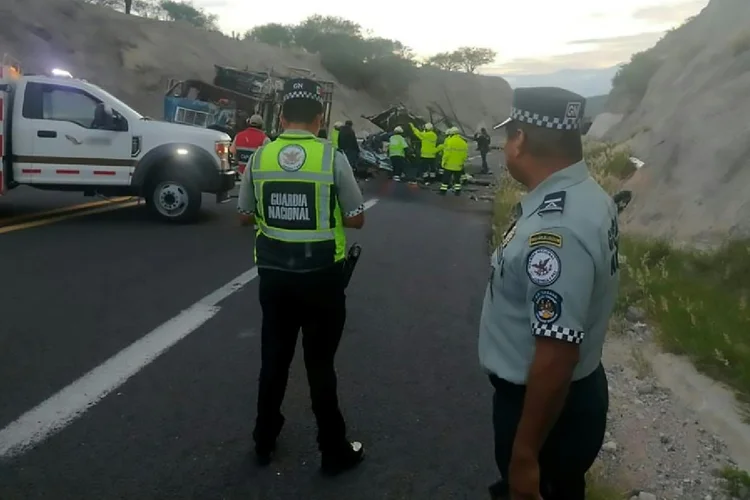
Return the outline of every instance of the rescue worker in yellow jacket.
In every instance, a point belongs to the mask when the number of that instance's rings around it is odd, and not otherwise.
[[[388,152],[393,171],[393,180],[398,182],[405,173],[406,166],[406,149],[408,148],[408,144],[403,136],[404,129],[400,126],[396,126],[394,129],[392,134],[389,139],[388,148]]]
[[[331,132],[330,136],[330,140],[334,147],[334,148],[338,149],[339,130],[343,124],[341,121],[338,121],[334,123],[333,129]]]
[[[415,136],[421,141],[420,160],[420,166],[422,181],[428,184],[430,179],[435,179],[437,175],[437,167],[436,163],[438,135],[434,132],[432,123],[426,123],[424,126],[424,131],[420,131],[414,124],[410,123],[410,126]]]
[[[457,127],[451,127],[446,132],[446,138],[443,144],[438,147],[438,151],[442,151],[442,165],[443,173],[442,182],[440,188],[440,194],[445,195],[451,185],[456,196],[460,195],[462,186],[461,181],[461,177],[464,165],[468,157],[468,144],[466,140],[459,135],[459,131]]]

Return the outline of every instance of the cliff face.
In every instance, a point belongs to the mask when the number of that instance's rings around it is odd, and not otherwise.
[[[214,63],[262,71],[271,68],[283,74],[290,68],[304,68],[327,80],[336,80],[321,65],[318,56],[250,42],[233,40],[218,33],[205,32],[181,23],[170,23],[128,16],[110,9],[89,5],[76,0],[4,0],[0,5],[0,53],[6,52],[21,60],[26,72],[46,71],[54,67],[65,68],[75,75],[100,85],[140,111],[156,118],[162,117],[162,100],[169,78],[196,78],[212,81],[214,74]],[[426,113],[425,106],[435,101],[449,114],[454,110],[460,120],[467,125],[491,124],[508,112],[512,90],[502,78],[425,70],[420,70],[418,80],[413,83],[407,96],[400,99],[420,113]],[[378,112],[392,102],[379,102],[366,94],[337,84],[334,96],[333,119],[353,119],[358,127],[374,128],[359,116]]]
[[[713,243],[724,237],[750,236],[750,3],[746,0],[713,0],[697,17],[669,34],[648,53],[657,62],[641,99],[622,85],[615,86],[610,96],[607,110],[625,116],[604,134],[605,140],[630,141],[636,155],[647,163],[629,182],[627,187],[634,190],[635,197],[624,215],[626,228],[695,243]]]

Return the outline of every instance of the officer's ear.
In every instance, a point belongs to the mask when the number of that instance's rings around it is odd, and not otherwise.
[[[318,114],[317,114],[314,121],[312,125],[318,129],[322,128],[323,124],[323,114],[322,112]]]
[[[524,130],[513,122],[511,122],[506,127],[506,144],[504,148],[505,154],[515,157],[521,156],[525,151],[526,140],[527,138]]]

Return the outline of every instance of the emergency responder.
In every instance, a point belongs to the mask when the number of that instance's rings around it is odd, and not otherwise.
[[[452,187],[456,196],[460,195],[462,187],[461,181],[461,177],[465,163],[468,157],[468,143],[461,136],[457,127],[450,127],[446,132],[446,138],[443,144],[438,146],[438,150],[442,152],[442,159],[441,166],[443,170],[442,182],[439,191],[441,195],[445,195],[450,187]]]
[[[333,129],[331,132],[331,143],[333,144],[334,148],[338,148],[339,131],[342,126],[343,125],[341,121],[336,121],[334,124]]]
[[[404,174],[406,166],[406,160],[405,156],[408,145],[403,135],[403,128],[400,126],[396,126],[393,131],[389,139],[388,146],[388,153],[393,171],[393,180],[399,182]]]
[[[250,158],[255,151],[261,146],[271,141],[262,129],[263,125],[263,120],[260,115],[254,114],[247,121],[247,127],[236,135],[230,147],[230,151],[237,160],[239,174],[243,173]]]
[[[482,127],[479,133],[474,135],[474,140],[477,144],[477,148],[480,153],[481,158],[482,162],[481,172],[479,173],[485,174],[489,174],[489,166],[487,160],[487,156],[490,150],[491,139],[486,129],[487,128]]]
[[[504,127],[507,137],[505,152],[508,173],[529,191],[513,209],[513,220],[491,260],[492,267],[481,313],[478,356],[494,387],[493,416],[496,461],[502,480],[490,488],[492,498],[519,500],[584,500],[586,473],[598,454],[604,437],[608,404],[608,386],[601,359],[605,333],[617,296],[619,278],[617,209],[612,199],[590,175],[583,158],[580,128],[585,106],[585,98],[560,88],[516,88],[510,118],[494,128]]]
[[[430,179],[435,179],[436,173],[437,139],[437,134],[434,132],[432,123],[426,123],[424,126],[424,131],[420,131],[414,124],[410,123],[410,126],[415,136],[421,141],[420,156],[420,163],[421,177],[424,183],[429,183]]]
[[[340,129],[337,141],[338,141],[338,147],[346,156],[353,170],[356,169],[360,152],[359,145],[356,135],[353,129],[353,122],[348,119]]]
[[[284,131],[276,140],[257,150],[243,176],[238,201],[241,222],[245,225],[256,224],[255,259],[259,276],[259,298],[262,310],[261,363],[257,404],[257,417],[253,435],[258,463],[263,466],[270,463],[277,439],[285,420],[280,411],[300,327],[312,406],[318,429],[318,442],[322,460],[321,471],[327,474],[336,474],[356,466],[363,458],[364,449],[361,443],[347,441],[345,421],[339,408],[334,360],[345,322],[345,274],[346,240],[344,228],[361,228],[365,222],[363,198],[346,157],[335,150],[329,142],[315,137],[323,118],[323,100],[321,86],[310,79],[298,78],[284,82],[281,120]]]

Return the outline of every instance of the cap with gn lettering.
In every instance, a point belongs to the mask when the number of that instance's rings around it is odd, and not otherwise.
[[[295,78],[285,81],[283,88],[283,100],[284,102],[291,99],[308,99],[323,103],[323,91],[321,86],[316,82],[307,78]]]
[[[519,88],[514,91],[510,117],[499,124],[494,126],[493,130],[503,127],[513,120],[539,127],[561,130],[571,130],[580,129],[585,109],[586,99],[580,95],[561,88],[553,87],[532,87],[528,88]]]

